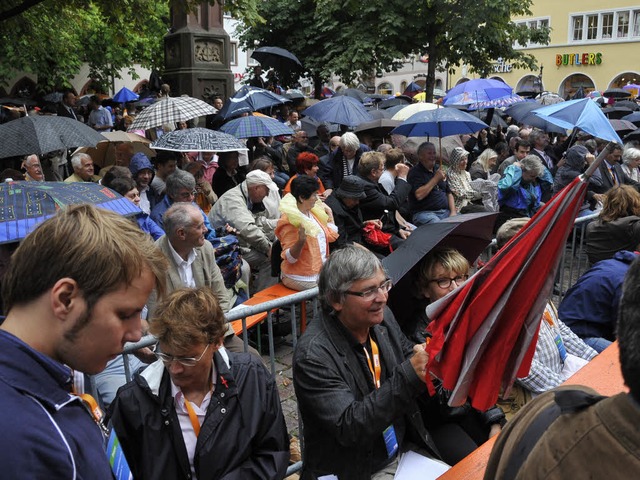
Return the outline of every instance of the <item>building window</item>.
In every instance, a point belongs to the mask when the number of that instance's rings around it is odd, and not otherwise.
[[[617,38],[623,38],[628,36],[629,28],[629,11],[619,12],[617,16]]]
[[[237,43],[231,41],[230,46],[230,65],[235,66],[239,65],[238,64],[238,47]]]
[[[573,40],[576,41],[581,41],[582,39],[583,27],[583,16],[575,16],[577,17],[573,17]]]
[[[602,39],[608,39],[612,38],[613,30],[613,17],[614,17],[613,13],[603,13],[602,16]]]
[[[534,30],[544,28],[549,28],[550,22],[549,18],[542,18],[540,19],[529,19],[526,21],[515,22],[519,26],[528,27]],[[529,47],[537,46],[538,44],[534,42],[530,42],[526,45]],[[523,48],[519,45],[516,45],[515,48]]]
[[[255,66],[259,65],[259,62],[253,58],[251,56],[254,50],[253,49],[249,49],[246,51],[247,59],[247,65],[250,66]]]
[[[636,37],[640,36],[640,10],[636,10],[635,12],[634,10],[633,31],[632,35]]]
[[[598,15],[587,15],[587,40],[593,40],[597,39],[598,33]]]

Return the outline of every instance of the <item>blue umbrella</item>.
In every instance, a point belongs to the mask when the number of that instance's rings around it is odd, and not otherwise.
[[[444,98],[443,105],[467,105],[481,102],[485,102],[510,95],[514,92],[511,87],[505,83],[501,81],[490,79],[478,79],[465,82],[451,89]]]
[[[622,116],[622,120],[627,120],[637,125],[635,126],[639,126],[640,121],[640,111],[636,112],[634,112],[623,117]]]
[[[506,109],[505,113],[519,123],[541,129],[546,132],[552,132],[566,134],[566,130],[533,114],[532,112],[542,107],[540,104],[534,101],[527,101],[514,104]]]
[[[595,102],[587,98],[568,101],[540,108],[533,111],[535,115],[552,123],[566,129],[572,129],[577,128],[595,137],[622,144],[622,141],[607,118]]]
[[[132,91],[125,87],[121,88],[113,97],[113,101],[119,103],[125,103],[139,100],[139,95],[138,95]]]
[[[223,125],[220,130],[237,138],[266,137],[284,135],[291,135],[295,132],[289,127],[274,118],[258,115],[256,116],[250,115],[234,119]]]
[[[318,121],[322,121],[354,127],[362,123],[374,120],[362,104],[357,100],[347,95],[340,95],[321,101],[314,105],[306,109],[303,113],[307,116],[311,117]]]
[[[93,204],[101,208],[114,211],[126,216],[140,214],[141,210],[130,201],[106,187],[92,182],[49,182],[20,181],[0,183],[0,198],[5,214],[0,223],[0,243],[7,243],[19,241],[25,237],[39,224],[67,205],[80,204]]]
[[[243,86],[230,98],[226,101],[224,107],[217,113],[226,119],[246,113],[249,113],[289,102],[290,100],[265,89],[249,86]]]
[[[452,108],[437,108],[431,110],[423,111],[416,113],[405,120],[401,125],[394,129],[391,133],[396,134],[404,135],[408,137],[413,136],[427,136],[440,138],[452,135],[463,134],[471,134],[488,127],[488,125],[476,117],[468,113]]]

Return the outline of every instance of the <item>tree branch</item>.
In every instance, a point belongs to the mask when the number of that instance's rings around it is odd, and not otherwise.
[[[0,13],[0,22],[5,21],[13,17],[21,14],[25,11],[43,2],[45,0],[24,0],[21,4]]]

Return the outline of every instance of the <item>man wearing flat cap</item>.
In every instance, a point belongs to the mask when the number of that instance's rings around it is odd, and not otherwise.
[[[256,279],[250,287],[250,292],[257,292],[275,283],[276,279],[270,276],[270,260],[272,243],[275,239],[273,227],[266,219],[265,208],[262,201],[268,195],[270,190],[277,191],[278,187],[267,173],[260,170],[254,170],[247,174],[245,181],[224,193],[214,205],[209,213],[209,218],[214,228],[222,227],[227,224],[237,230],[237,235],[243,258],[250,264],[252,271],[256,273]]]

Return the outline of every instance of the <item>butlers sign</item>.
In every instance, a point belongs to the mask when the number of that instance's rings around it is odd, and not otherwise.
[[[569,54],[556,54],[556,66],[577,66],[581,65],[586,66],[591,66],[600,65],[602,62],[602,53],[573,53]]]

